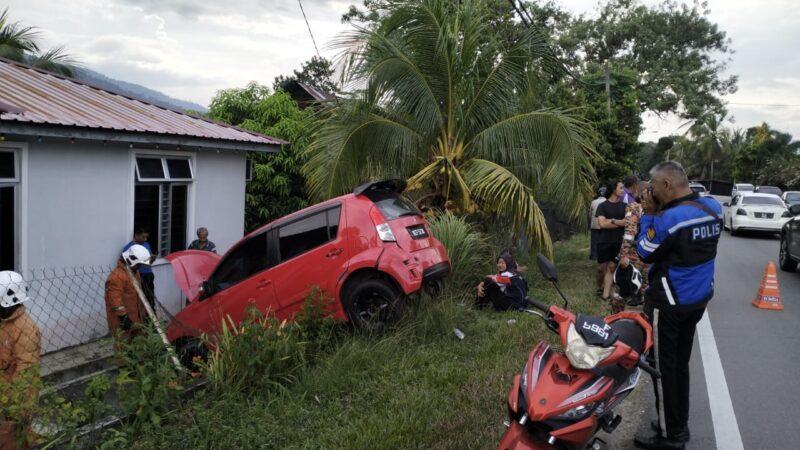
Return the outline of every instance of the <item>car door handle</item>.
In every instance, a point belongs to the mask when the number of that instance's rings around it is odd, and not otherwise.
[[[259,289],[264,289],[268,287],[272,282],[271,280],[262,280],[258,282],[257,287]]]
[[[328,252],[325,256],[327,258],[331,258],[336,256],[342,253],[343,252],[343,248],[337,248]]]

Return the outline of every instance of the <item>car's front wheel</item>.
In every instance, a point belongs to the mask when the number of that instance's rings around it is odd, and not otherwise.
[[[404,296],[388,281],[376,277],[359,282],[350,289],[345,298],[345,306],[348,317],[353,324],[358,328],[369,331],[379,331],[385,328],[388,323],[396,319],[402,311],[405,301]]]
[[[788,247],[788,241],[785,235],[781,235],[780,249],[779,254],[779,265],[782,270],[792,272],[796,270],[799,262],[793,260],[789,254]]]

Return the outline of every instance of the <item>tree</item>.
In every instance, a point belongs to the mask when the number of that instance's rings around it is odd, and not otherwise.
[[[0,56],[15,61],[28,64],[34,67],[71,77],[75,75],[78,62],[65,51],[63,47],[58,47],[42,52],[38,44],[39,33],[35,27],[23,26],[18,22],[11,22],[6,8],[0,14]]]
[[[245,87],[223,90],[218,92],[210,104],[208,116],[213,119],[224,121],[252,131],[287,140],[290,144],[282,146],[280,152],[276,154],[255,153],[250,155],[253,164],[252,179],[247,185],[246,192],[245,226],[247,230],[252,230],[268,222],[308,206],[305,181],[301,171],[304,160],[302,153],[308,143],[312,121],[311,112],[300,110],[288,94],[282,91],[271,93],[268,87],[252,82]]]
[[[332,81],[333,69],[330,61],[322,57],[314,56],[311,59],[303,63],[300,71],[294,70],[294,74],[290,76],[281,75],[275,78],[273,84],[273,89],[277,91],[278,89],[286,90],[288,84],[294,81],[297,81],[309,84],[332,94],[337,91],[335,84]]]
[[[517,42],[509,43],[491,25],[490,11],[481,0],[424,0],[392,2],[393,8],[371,27],[358,28],[339,42],[344,50],[344,74],[354,93],[335,104],[327,105],[308,151],[309,160],[304,169],[312,195],[320,199],[347,192],[368,178],[405,177],[419,204],[436,207],[450,206],[463,212],[480,211],[508,219],[514,232],[523,232],[549,252],[551,244],[538,202],[547,199],[558,205],[573,218],[582,217],[594,180],[592,138],[592,128],[572,111],[537,108],[535,70],[554,72],[560,68],[545,38],[534,30],[527,30]]]
[[[769,128],[769,124],[763,123],[759,126],[749,128],[746,133],[745,143],[735,157],[734,177],[736,181],[752,180],[757,183],[768,184],[784,184],[792,181],[793,177],[787,175],[780,180],[777,175],[782,172],[781,167],[794,167],[794,161],[798,156],[798,149],[800,149],[800,142],[796,141],[792,142],[792,135]]]
[[[558,40],[571,53],[581,55],[578,59],[579,66],[588,62],[605,63],[631,68],[640,75],[636,88],[641,110],[658,114],[676,113],[685,118],[697,118],[708,112],[720,113],[725,108],[720,96],[735,92],[737,76],[723,77],[726,61],[717,60],[731,53],[726,33],[708,19],[707,3],[695,1],[691,6],[667,0],[655,7],[647,7],[637,0],[611,0],[602,7],[597,18],[578,17],[570,26],[568,32]]]
[[[704,113],[692,123],[687,133],[694,137],[699,151],[699,164],[702,168],[700,174],[700,178],[704,180],[710,179],[714,179],[714,165],[719,162],[723,154],[723,148],[725,143],[727,130],[721,124],[730,119],[725,112],[719,113],[713,111]]]

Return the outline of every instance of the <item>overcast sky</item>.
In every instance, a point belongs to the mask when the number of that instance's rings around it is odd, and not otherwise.
[[[289,73],[315,54],[297,0],[68,0],[10,0],[9,9],[12,20],[40,27],[46,46],[63,45],[85,65],[108,76],[153,88],[172,96],[206,105],[217,90],[245,85],[251,79],[271,86],[274,76]],[[738,93],[727,97],[735,122],[729,126],[745,128],[765,121],[800,138],[800,9],[795,0],[771,0],[760,2],[749,0],[708,0],[712,19],[730,36],[735,53],[729,67],[730,72],[740,76]],[[336,53],[326,45],[331,39],[348,28],[339,21],[341,16],[355,0],[302,0],[322,55],[332,58]],[[679,120],[645,117],[645,129],[640,140],[655,140],[660,136],[676,132]],[[575,13],[591,13],[596,10],[597,0],[562,0],[561,4]]]

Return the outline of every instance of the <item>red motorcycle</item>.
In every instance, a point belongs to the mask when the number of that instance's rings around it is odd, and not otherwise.
[[[515,376],[513,386],[508,395],[508,428],[499,445],[499,449],[599,449],[604,442],[595,436],[599,428],[611,433],[621,422],[621,416],[614,414],[613,409],[637,386],[642,370],[660,378],[659,372],[645,361],[644,355],[653,345],[652,328],[643,313],[627,311],[601,318],[574,314],[560,307],[529,300],[530,304],[542,311],[525,310],[543,318],[550,329],[560,335],[564,351],[553,350],[545,341],[540,342],[530,354],[520,375]],[[545,278],[551,282],[568,307],[567,299],[558,287],[557,273],[554,264],[543,256],[538,254],[538,265]]]

